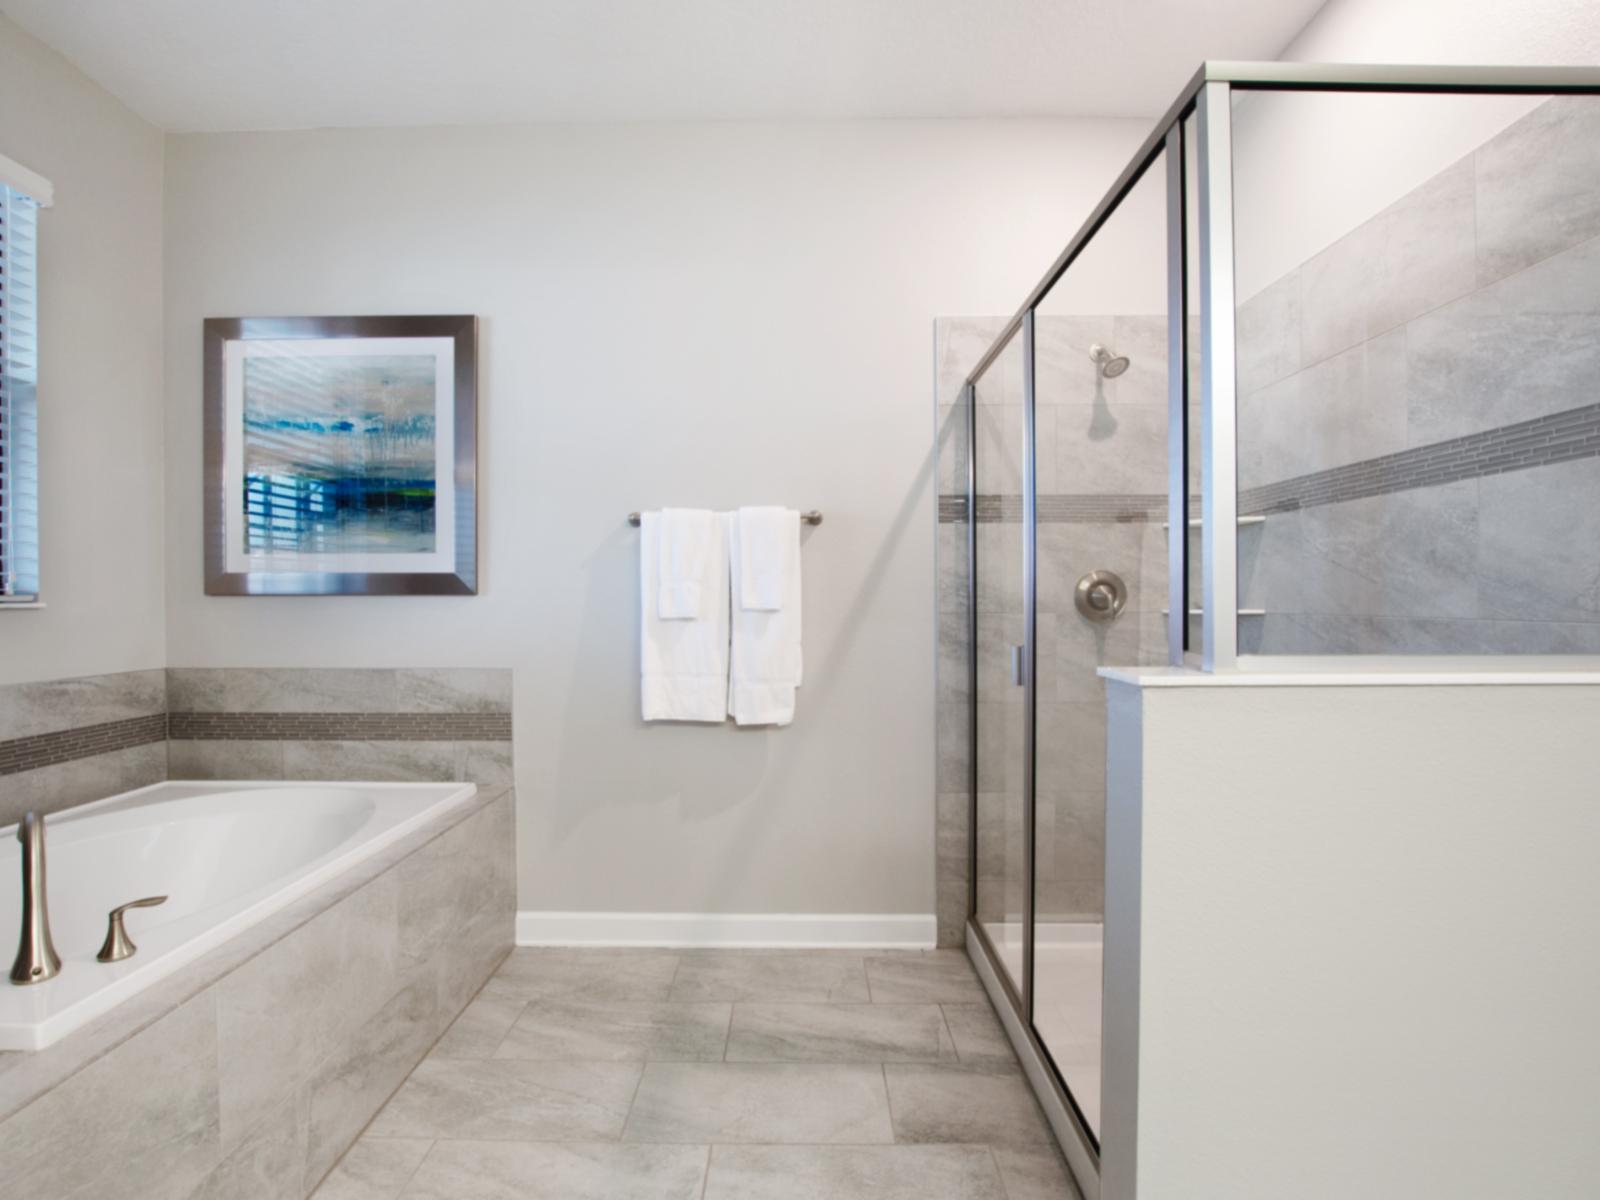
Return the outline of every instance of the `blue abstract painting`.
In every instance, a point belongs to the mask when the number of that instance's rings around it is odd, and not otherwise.
[[[390,554],[431,552],[436,549],[436,362],[433,355],[377,355],[252,356],[242,363],[245,551],[317,554]]]

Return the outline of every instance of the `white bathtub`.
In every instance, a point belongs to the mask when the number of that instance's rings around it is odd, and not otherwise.
[[[47,1046],[173,971],[475,794],[474,783],[361,783],[165,782],[89,804],[46,818],[48,904],[54,942],[63,962],[62,973],[45,983],[15,986],[0,980],[0,1050],[36,1050]],[[14,825],[0,828],[0,953],[8,972],[20,930],[20,849]],[[118,964],[95,961],[111,908],[151,895],[168,895],[164,906],[129,911],[126,927],[139,952]]]

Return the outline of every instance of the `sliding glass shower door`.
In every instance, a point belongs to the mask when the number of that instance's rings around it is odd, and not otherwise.
[[[1094,243],[1042,294],[975,382],[973,411],[975,595],[975,918],[994,964],[1009,984],[1017,1016],[1054,1074],[1088,1140],[1099,1141],[1105,853],[1105,690],[1098,669],[1166,661],[1170,394],[1165,160],[1160,155],[1107,218]]]
[[[974,843],[975,916],[986,934],[1017,997],[1024,989],[1023,949],[1029,879],[1026,808],[1021,750],[1023,738],[1024,566],[1022,558],[1022,496],[1025,471],[1024,337],[1018,332],[974,383],[973,405],[976,506],[973,523],[978,569],[974,580],[976,623],[975,734],[976,782]]]

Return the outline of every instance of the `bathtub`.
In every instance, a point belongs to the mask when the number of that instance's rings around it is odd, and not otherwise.
[[[21,987],[0,982],[0,1050],[41,1050],[155,982],[475,794],[472,783],[391,783],[164,782],[89,804],[46,818],[47,880],[51,929],[64,969],[50,981]],[[20,849],[14,825],[0,829],[0,950],[8,970],[20,929]],[[122,962],[107,965],[95,961],[111,908],[152,894],[169,896],[164,906],[129,911],[126,927],[139,952]]]

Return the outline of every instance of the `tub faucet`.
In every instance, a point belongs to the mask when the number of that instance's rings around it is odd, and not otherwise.
[[[22,846],[21,860],[22,880],[22,923],[19,948],[10,975],[11,984],[22,985],[42,982],[59,974],[62,965],[51,938],[47,908],[45,838],[44,818],[30,810],[18,825],[17,836]]]

